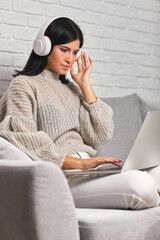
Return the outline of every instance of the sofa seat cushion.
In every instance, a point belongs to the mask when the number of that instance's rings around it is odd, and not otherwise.
[[[135,211],[133,210],[96,209],[91,209],[77,208],[76,210],[79,223],[80,235],[80,240],[108,240],[106,239],[113,240],[130,240],[128,239],[137,240],[160,240],[160,229],[159,225],[160,221],[160,207],[153,208]]]
[[[125,161],[128,154],[134,142],[137,135],[142,124],[141,115],[138,96],[135,94],[131,95],[130,95],[123,97],[103,98],[102,100],[112,107],[113,111],[113,117],[115,128],[114,134],[112,138],[108,143],[104,145],[100,145],[96,147],[97,151],[97,156],[109,156],[121,159],[121,160]]]

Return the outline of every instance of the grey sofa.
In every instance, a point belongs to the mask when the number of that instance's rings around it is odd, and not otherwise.
[[[68,184],[62,171],[53,164],[44,162],[34,162],[29,158],[18,152],[19,150],[8,142],[2,140],[0,143],[0,239],[5,240],[97,240],[160,240],[160,207],[135,211],[131,210],[75,208]],[[134,94],[129,96],[108,98],[102,99],[106,102],[113,108],[114,113],[115,133],[111,141],[105,146],[97,146],[98,155],[106,155],[116,157],[125,160],[139,130],[148,110],[160,110],[160,99],[156,98],[143,98]]]

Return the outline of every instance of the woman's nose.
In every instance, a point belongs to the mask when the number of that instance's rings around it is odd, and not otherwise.
[[[73,56],[71,52],[70,51],[67,55],[66,60],[67,62],[71,63],[72,61]]]

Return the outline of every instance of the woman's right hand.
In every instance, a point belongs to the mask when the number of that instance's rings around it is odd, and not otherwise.
[[[115,158],[109,157],[96,157],[84,159],[74,157],[70,156],[66,156],[64,160],[64,162],[62,168],[65,169],[76,169],[87,170],[87,169],[96,167],[104,163],[111,163],[119,167],[121,167],[121,164],[119,164],[123,161]]]

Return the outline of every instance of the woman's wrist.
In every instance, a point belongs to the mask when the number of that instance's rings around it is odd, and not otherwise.
[[[85,83],[84,83],[80,86],[79,86],[82,92],[85,103],[86,102],[89,104],[91,104],[97,101],[97,98],[95,94],[92,86],[90,82],[89,81]]]
[[[78,158],[66,155],[62,166],[62,169],[82,169],[82,159],[80,158]]]

